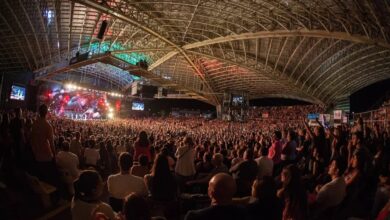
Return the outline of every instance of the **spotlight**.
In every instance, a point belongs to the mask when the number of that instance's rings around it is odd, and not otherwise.
[[[64,88],[65,87],[67,89],[71,89],[71,85],[72,84],[69,83],[65,84]]]
[[[109,115],[107,115],[109,119],[113,119],[114,118],[114,114],[111,112],[109,113],[107,114]]]
[[[113,108],[109,107],[109,112],[113,112]]]
[[[78,88],[77,87],[75,84],[69,83],[65,85],[65,88],[70,90],[74,90]]]

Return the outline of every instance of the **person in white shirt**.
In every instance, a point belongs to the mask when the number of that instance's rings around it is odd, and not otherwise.
[[[261,152],[261,156],[254,160],[257,162],[258,166],[258,178],[261,179],[265,176],[272,176],[273,172],[273,162],[272,160],[268,158],[268,152],[267,148],[263,147],[261,147],[260,152]]]
[[[176,163],[175,172],[181,176],[186,177],[192,177],[196,172],[194,161],[195,157],[194,143],[191,137],[186,137],[183,142],[184,142],[184,146],[179,147],[176,152],[175,156],[177,159]]]
[[[148,192],[143,178],[138,177],[130,174],[130,168],[132,167],[133,163],[131,155],[128,153],[121,153],[118,164],[120,169],[119,173],[109,176],[107,182],[108,186],[108,190],[110,194],[110,196],[116,199],[123,199],[131,193],[135,193],[141,196],[147,196]]]
[[[71,152],[69,152],[69,144],[66,140],[63,144],[62,149],[57,153],[56,158],[56,162],[57,164],[63,171],[64,172],[69,174],[73,180],[77,179],[79,175],[79,170],[78,168],[79,164],[79,160],[77,155]]]
[[[95,149],[95,142],[91,140],[90,145],[87,149],[86,147],[84,152],[85,162],[87,166],[92,166],[96,167],[97,163],[100,159],[100,154],[99,149]]]
[[[186,191],[186,187],[185,183],[190,180],[192,179],[196,172],[194,160],[195,160],[195,156],[194,143],[191,137],[185,137],[184,142],[183,140],[184,146],[179,147],[176,151],[175,156],[177,158],[175,170],[176,176],[179,184],[179,188],[181,192]]]
[[[324,217],[328,209],[335,207],[340,204],[343,200],[346,194],[346,183],[344,179],[343,174],[347,166],[339,159],[335,159],[330,162],[328,173],[331,177],[332,181],[322,186],[317,186],[318,193],[316,197],[316,201],[313,203],[311,208],[312,212],[311,214],[314,219],[319,216]]]

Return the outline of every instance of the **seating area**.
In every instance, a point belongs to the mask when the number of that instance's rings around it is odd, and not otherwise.
[[[108,218],[112,215],[123,215],[125,204],[136,201],[147,204],[150,216],[168,219],[185,219],[190,210],[206,208],[214,199],[210,192],[211,182],[217,174],[229,174],[236,184],[230,203],[249,208],[267,194],[257,194],[255,190],[274,190],[275,201],[285,201],[283,208],[268,211],[280,220],[288,211],[285,190],[295,190],[288,193],[303,192],[294,196],[306,196],[297,202],[302,206],[297,215],[305,214],[311,219],[343,219],[351,216],[363,219],[376,217],[386,203],[378,203],[388,183],[389,145],[388,129],[377,124],[373,127],[364,124],[364,129],[372,131],[372,135],[366,136],[359,130],[363,127],[360,120],[352,127],[345,126],[332,128],[328,134],[322,127],[310,128],[305,119],[292,125],[290,121],[272,126],[262,121],[240,122],[227,122],[194,118],[170,118],[119,119],[108,121],[77,121],[45,116],[46,107],[42,104],[39,115],[25,111],[3,112],[1,145],[3,146],[1,175],[2,193],[20,201],[7,202],[3,213],[11,219],[40,218],[52,213],[57,213],[50,220],[72,215],[86,216],[76,206],[88,207],[92,204],[105,204],[108,208],[102,209],[102,215]],[[35,130],[40,122],[49,122],[53,132],[43,133],[43,129]],[[33,145],[48,135],[52,143],[46,142],[49,152],[41,149],[42,145]],[[322,200],[322,193],[328,193],[332,196],[343,195],[336,201]],[[15,212],[15,206],[22,208],[40,207],[24,212]],[[40,158],[45,158],[46,151],[53,162],[39,162]],[[133,176],[144,166],[146,176]],[[12,130],[19,120],[22,124],[21,130]],[[337,191],[323,188],[337,183]],[[31,127],[26,126],[25,121],[34,121]],[[275,107],[274,114],[279,114]],[[281,115],[285,110],[281,108]],[[5,168],[12,167],[12,171]]]

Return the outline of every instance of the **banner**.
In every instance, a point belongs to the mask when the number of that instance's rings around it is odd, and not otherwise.
[[[341,120],[342,118],[342,110],[334,110],[334,120]]]
[[[348,122],[348,116],[343,116],[343,123],[347,124]]]

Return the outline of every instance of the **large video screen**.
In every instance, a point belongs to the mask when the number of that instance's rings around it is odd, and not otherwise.
[[[11,90],[10,99],[15,100],[23,100],[21,101],[25,100],[26,91],[25,87],[18,86],[14,85],[12,85]]]
[[[235,106],[242,106],[244,104],[244,100],[243,96],[237,95],[233,95],[232,98],[232,105]]]
[[[140,102],[133,102],[132,105],[132,110],[139,111],[143,111],[144,109],[144,103]]]

